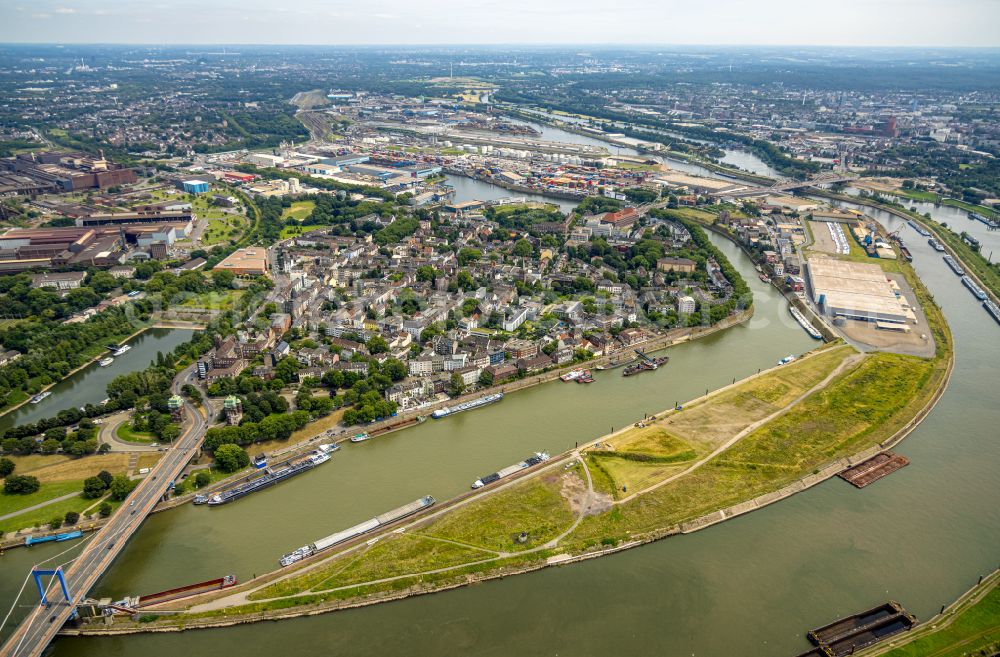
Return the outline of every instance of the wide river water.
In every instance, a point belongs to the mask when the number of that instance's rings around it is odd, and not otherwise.
[[[72,656],[217,654],[238,646],[242,655],[506,655],[517,652],[535,655],[791,655],[806,649],[805,630],[892,598],[923,619],[931,616],[998,564],[1000,537],[1000,487],[995,486],[1000,413],[992,383],[1000,363],[999,328],[913,229],[906,228],[918,271],[944,309],[955,336],[957,361],[951,385],[935,410],[898,448],[913,464],[861,492],[836,478],[767,508],[690,535],[674,537],[613,556],[430,596],[309,618],[190,633],[56,640],[50,654]],[[509,395],[502,403],[344,448],[324,467],[220,509],[188,506],[151,517],[94,592],[106,596],[147,593],[229,573],[245,578],[273,568],[283,552],[428,493],[442,499],[466,490],[472,479],[543,448],[556,452],[748,374],[815,345],[788,317],[784,299],[758,281],[750,261],[732,244],[713,235],[713,240],[742,272],[754,291],[757,312],[750,323],[670,350],[671,362],[660,371],[625,380],[618,371],[598,373],[595,385],[579,386],[554,382]],[[0,599],[12,600],[31,565],[66,549],[66,545],[10,550],[1,560]],[[878,218],[894,229],[902,223],[888,216]],[[36,602],[30,590],[20,604]]]

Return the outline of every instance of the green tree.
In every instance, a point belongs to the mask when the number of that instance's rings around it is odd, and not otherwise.
[[[83,498],[93,499],[101,497],[107,489],[107,486],[103,480],[97,476],[93,476],[84,480],[83,485]]]
[[[529,240],[522,238],[516,242],[513,248],[513,255],[520,257],[531,257],[534,253],[534,248]]]
[[[214,453],[215,461],[218,467],[225,472],[234,472],[247,466],[250,462],[250,458],[246,451],[237,445],[231,444],[226,444],[218,447]]]
[[[481,386],[488,387],[493,385],[494,381],[494,377],[492,373],[484,368],[481,373],[479,379],[479,383]]]
[[[109,472],[105,470],[101,470],[96,476],[98,478],[104,483],[105,487],[110,487],[113,480],[113,475]]]
[[[12,473],[15,469],[15,463],[11,459],[7,458],[0,458],[0,478],[6,477]]]
[[[112,505],[108,502],[105,501],[99,506],[98,511],[100,516],[105,518],[110,516],[112,509]]]
[[[211,477],[209,473],[204,470],[200,470],[195,474],[194,479],[194,485],[198,488],[202,488],[208,485],[211,481]]]
[[[62,526],[63,520],[63,516],[55,516],[49,523],[49,528],[55,530]]]
[[[68,525],[74,525],[79,521],[80,515],[78,512],[72,511],[67,511],[64,517],[65,523]]]
[[[227,290],[232,288],[233,282],[235,280],[235,276],[232,271],[224,270],[213,270],[211,274],[214,286],[218,289],[223,290]]]
[[[375,334],[369,339],[366,344],[370,353],[373,354],[385,353],[389,351],[389,346],[386,340],[380,335]]]
[[[4,494],[14,494],[27,495],[38,491],[41,485],[39,480],[35,477],[30,475],[9,475],[4,482]]]
[[[465,385],[461,375],[457,372],[453,372],[450,378],[448,388],[449,395],[453,397],[461,396],[465,389]]]
[[[431,265],[424,265],[417,268],[416,273],[417,281],[428,282],[433,282],[435,279],[438,273]]]
[[[111,497],[114,501],[123,501],[132,491],[138,485],[138,481],[134,481],[123,475],[119,475],[114,477],[109,488]]]

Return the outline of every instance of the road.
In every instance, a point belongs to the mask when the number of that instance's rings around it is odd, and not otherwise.
[[[207,416],[190,404],[185,405],[188,421],[182,436],[173,443],[147,477],[142,480],[107,524],[93,535],[79,556],[64,572],[72,600],[66,600],[58,586],[49,587],[50,605],[46,608],[36,606],[0,650],[1,657],[20,657],[39,656],[69,618],[75,607],[82,600],[119,554],[129,539],[168,490],[169,483],[179,476],[186,465],[197,453],[203,440],[213,411],[206,405]],[[192,365],[180,373],[173,383],[174,393],[195,377],[196,366]]]

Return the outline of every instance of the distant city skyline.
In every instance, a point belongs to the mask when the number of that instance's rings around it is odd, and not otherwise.
[[[298,0],[290,6],[271,0],[168,0],[146,4],[130,0],[5,0],[0,8],[0,42],[88,43],[338,45],[505,44],[582,44],[795,45],[939,47],[1000,47],[1000,3],[993,0],[843,0],[833,3],[810,0],[715,0],[709,4],[674,0],[642,0],[621,5],[603,0],[437,0],[431,3],[415,3],[402,0],[371,0],[362,4],[345,0]]]

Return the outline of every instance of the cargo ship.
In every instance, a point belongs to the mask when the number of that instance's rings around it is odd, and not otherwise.
[[[433,496],[428,495],[408,504],[360,523],[352,527],[320,539],[282,556],[279,560],[281,566],[289,566],[303,559],[327,549],[371,532],[376,529],[393,523],[432,506],[436,501]]]
[[[43,391],[31,397],[30,402],[31,404],[35,404],[39,403],[46,398],[52,394],[50,391]]]
[[[797,322],[812,338],[820,340],[822,339],[822,335],[806,318],[798,309],[793,306],[789,305],[789,312]]]
[[[909,220],[908,223],[916,232],[922,236],[926,237],[930,237],[931,233],[922,226],[913,220]]]
[[[840,619],[820,628],[808,632],[807,637],[817,648],[804,655],[820,654],[829,657],[837,657],[852,655],[866,647],[873,645],[898,633],[910,630],[916,625],[916,619],[894,600],[868,610]]]
[[[503,399],[503,393],[494,393],[458,405],[453,407],[446,407],[433,411],[431,415],[435,419],[439,419],[461,412],[474,409],[499,401]]]
[[[283,466],[275,468],[265,468],[261,476],[252,478],[231,488],[221,491],[210,496],[206,503],[210,506],[219,506],[236,500],[257,491],[262,490],[294,476],[309,470],[329,460],[330,456],[326,453],[316,452],[294,463],[286,462]]]
[[[991,230],[995,230],[1000,228],[1000,224],[979,213],[974,212],[970,212],[969,218],[980,222],[987,226]]]
[[[965,276],[965,271],[954,258],[950,255],[944,255],[943,259],[948,266],[959,276]]]
[[[73,531],[39,537],[27,536],[25,540],[25,545],[29,546],[40,543],[53,542],[61,542],[82,537],[82,530],[75,530]]]
[[[115,362],[113,357],[106,357],[99,360],[98,363],[100,367],[106,367],[111,365]]]
[[[961,278],[962,282],[972,293],[975,297],[981,301],[985,301],[989,298],[986,293],[967,275]]]
[[[936,251],[940,252],[944,252],[945,250],[944,246],[937,241],[933,238],[928,239],[928,244]]]
[[[521,471],[544,462],[550,459],[550,455],[545,452],[536,452],[535,454],[520,462],[502,469],[498,471],[484,476],[476,480],[471,486],[472,489],[478,489]]]
[[[908,248],[900,242],[899,248],[901,253],[907,262],[912,262],[913,258],[912,254]]]
[[[238,582],[236,575],[227,575],[223,577],[175,588],[151,594],[128,597],[114,603],[117,608],[139,609],[213,591],[234,587]]]
[[[990,300],[986,300],[982,303],[984,307],[991,316],[1000,324],[1000,308],[997,304]]]

